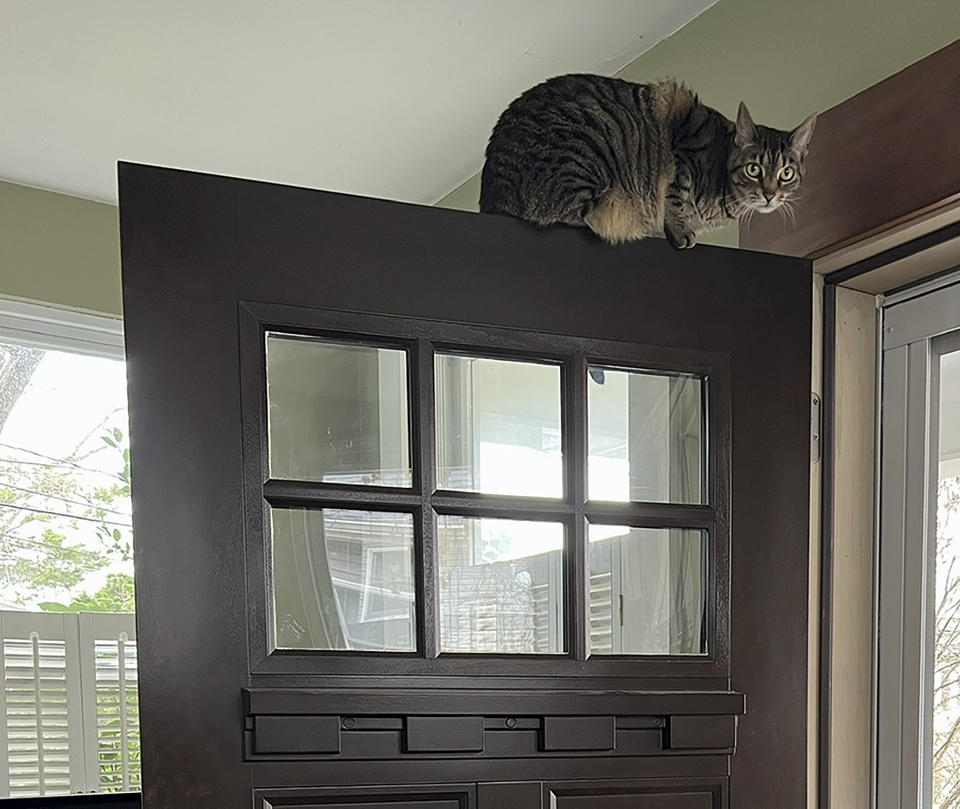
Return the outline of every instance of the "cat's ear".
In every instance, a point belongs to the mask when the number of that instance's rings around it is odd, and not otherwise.
[[[735,142],[737,146],[742,147],[747,145],[756,141],[757,133],[756,127],[744,102],[742,100],[739,105],[736,124]]]
[[[813,114],[794,129],[790,136],[790,142],[792,149],[802,156],[806,156],[817,118],[817,114]]]

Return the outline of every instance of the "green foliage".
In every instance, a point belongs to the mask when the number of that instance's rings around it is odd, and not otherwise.
[[[108,564],[108,560],[100,552],[88,550],[77,544],[66,545],[67,537],[51,529],[45,529],[37,545],[42,546],[40,553],[18,558],[8,566],[8,577],[16,582],[25,582],[35,589],[69,589],[79,584],[88,573],[100,569]]]
[[[135,607],[134,598],[134,580],[131,575],[124,573],[112,573],[107,576],[107,582],[91,596],[85,593],[75,597],[68,605],[57,602],[43,602],[39,605],[44,611],[59,612],[95,611],[102,612],[133,612]]]
[[[139,705],[136,683],[128,683],[125,692],[121,692],[119,685],[105,684],[97,688],[98,739],[98,787],[100,791],[109,792],[124,790],[124,778],[123,751],[126,746],[130,790],[137,790],[140,786],[140,764],[141,756],[138,711]],[[123,720],[124,713],[126,717],[126,724]]]
[[[934,682],[933,687],[934,723],[932,743],[933,804],[941,809],[960,809],[960,477],[940,479],[938,487],[936,566],[934,632]]]
[[[91,595],[88,588],[76,593],[90,575],[120,561],[128,566],[132,558],[132,534],[129,522],[130,458],[126,435],[121,429],[105,424],[116,414],[110,414],[101,427],[100,443],[89,440],[97,438],[95,431],[66,458],[51,458],[35,452],[4,446],[0,455],[0,581],[5,597],[26,604],[44,599],[43,608],[55,611],[98,610],[133,611],[133,578],[125,573],[110,573],[104,585]],[[107,474],[91,467],[91,456],[97,455],[96,467],[117,469]]]

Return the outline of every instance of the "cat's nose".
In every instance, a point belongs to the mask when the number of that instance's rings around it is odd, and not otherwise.
[[[768,204],[773,201],[774,197],[776,196],[776,192],[764,191],[763,194]]]

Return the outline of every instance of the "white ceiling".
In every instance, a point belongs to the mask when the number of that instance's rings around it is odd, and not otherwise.
[[[708,7],[711,0],[229,0],[0,0],[0,179],[115,203],[115,163],[123,159],[431,204],[480,168],[485,141],[499,112],[523,89],[549,76],[576,70],[612,74]]]

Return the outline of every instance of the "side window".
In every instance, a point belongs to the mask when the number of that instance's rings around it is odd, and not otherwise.
[[[135,627],[126,384],[120,321],[0,300],[0,591],[0,640],[2,644],[2,690],[0,700],[0,797],[138,790],[140,785],[136,631]]]
[[[244,357],[246,445],[261,447],[247,462],[247,490],[265,509],[248,527],[252,558],[263,557],[267,592],[263,602],[261,660],[305,652],[350,659],[340,671],[374,670],[376,657],[420,659],[411,672],[465,671],[480,657],[583,661],[597,674],[669,658],[723,665],[724,642],[715,629],[726,626],[726,526],[717,495],[726,485],[714,460],[726,450],[709,404],[719,370],[699,357],[535,335],[512,335],[507,346],[493,334],[475,342],[450,324],[420,324],[420,339],[411,339],[404,326],[383,317],[361,335],[323,327],[322,316],[308,327],[268,325],[251,310],[245,322],[248,357]],[[317,657],[299,670],[325,666]]]

